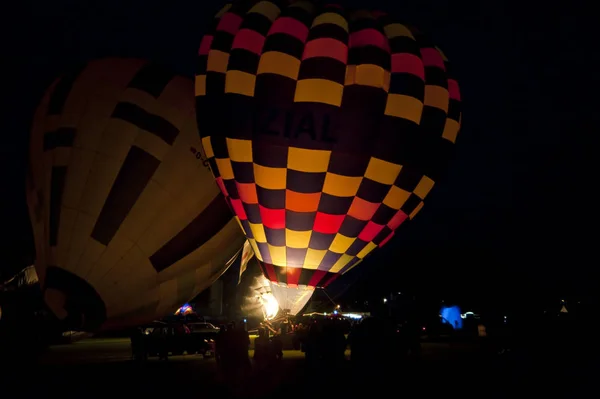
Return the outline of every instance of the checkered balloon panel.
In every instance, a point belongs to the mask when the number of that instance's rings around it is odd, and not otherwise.
[[[397,22],[389,15],[380,12],[350,11],[337,6],[318,6],[310,2],[246,1],[227,5],[216,17],[211,32],[204,37],[199,48],[195,90],[198,124],[205,153],[217,182],[260,261],[266,278],[283,285],[327,286],[335,277],[351,269],[375,249],[386,244],[400,225],[417,214],[423,205],[423,201],[443,172],[451,155],[460,126],[460,94],[446,57],[421,33]]]

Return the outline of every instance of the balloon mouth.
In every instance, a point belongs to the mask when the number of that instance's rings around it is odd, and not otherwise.
[[[278,284],[273,282],[269,282],[272,294],[277,301],[280,307],[285,313],[293,316],[296,315],[305,307],[315,291],[315,287],[309,286],[288,286],[284,284]]]
[[[64,324],[65,328],[89,332],[97,331],[106,320],[106,307],[104,302],[95,289],[87,282],[78,276],[68,271],[57,267],[51,266],[46,270],[46,278],[44,284],[44,299],[47,305],[59,320]]]

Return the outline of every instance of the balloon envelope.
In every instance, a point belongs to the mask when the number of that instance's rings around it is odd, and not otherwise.
[[[196,85],[197,118],[203,146],[216,180],[262,265],[265,276],[275,284],[288,287],[324,287],[340,274],[347,272],[375,249],[386,244],[400,225],[417,214],[435,182],[441,177],[454,146],[460,123],[460,94],[445,57],[426,37],[383,13],[362,11],[351,12],[338,6],[318,6],[311,2],[240,1],[225,7],[215,18],[212,31],[203,38],[198,54]]]
[[[455,305],[451,306],[442,306],[440,310],[440,314],[442,323],[450,325],[453,329],[462,329],[463,324],[460,307]]]
[[[28,200],[36,247],[36,266],[44,291],[45,300],[54,313],[72,328],[90,330],[140,324],[172,312],[206,288],[227,268],[241,248],[244,239],[205,162],[196,125],[193,98],[193,82],[153,63],[134,59],[103,59],[91,62],[61,77],[49,88],[36,112],[31,134]]]

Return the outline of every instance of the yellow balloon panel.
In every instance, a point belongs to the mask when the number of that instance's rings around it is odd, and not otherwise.
[[[227,268],[243,245],[244,239],[225,200],[214,181],[201,150],[201,144],[195,121],[193,81],[152,63],[133,59],[102,59],[88,64],[62,76],[49,88],[36,112],[31,132],[28,200],[36,245],[36,265],[49,307],[70,326],[90,330],[128,325],[149,321],[175,309],[207,287]]]

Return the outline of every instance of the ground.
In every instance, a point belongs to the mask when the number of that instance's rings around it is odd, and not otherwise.
[[[36,363],[27,367],[27,374],[34,379],[21,386],[18,397],[70,397],[83,398],[132,395],[147,397],[159,397],[167,395],[205,396],[278,397],[327,397],[333,395],[341,398],[383,396],[382,392],[396,392],[393,396],[424,397],[454,396],[458,394],[463,397],[512,397],[529,393],[537,396],[550,394],[554,397],[594,397],[591,382],[592,371],[588,368],[557,367],[535,361],[529,357],[512,355],[490,355],[477,343],[422,343],[423,352],[419,363],[401,369],[399,359],[389,359],[389,364],[382,365],[381,379],[352,373],[348,363],[338,370],[309,370],[300,351],[285,351],[282,365],[265,375],[252,375],[245,384],[232,387],[224,381],[213,359],[205,359],[198,355],[172,356],[167,363],[152,359],[141,367],[130,362],[130,343],[128,339],[88,339],[73,344],[53,346]]]

